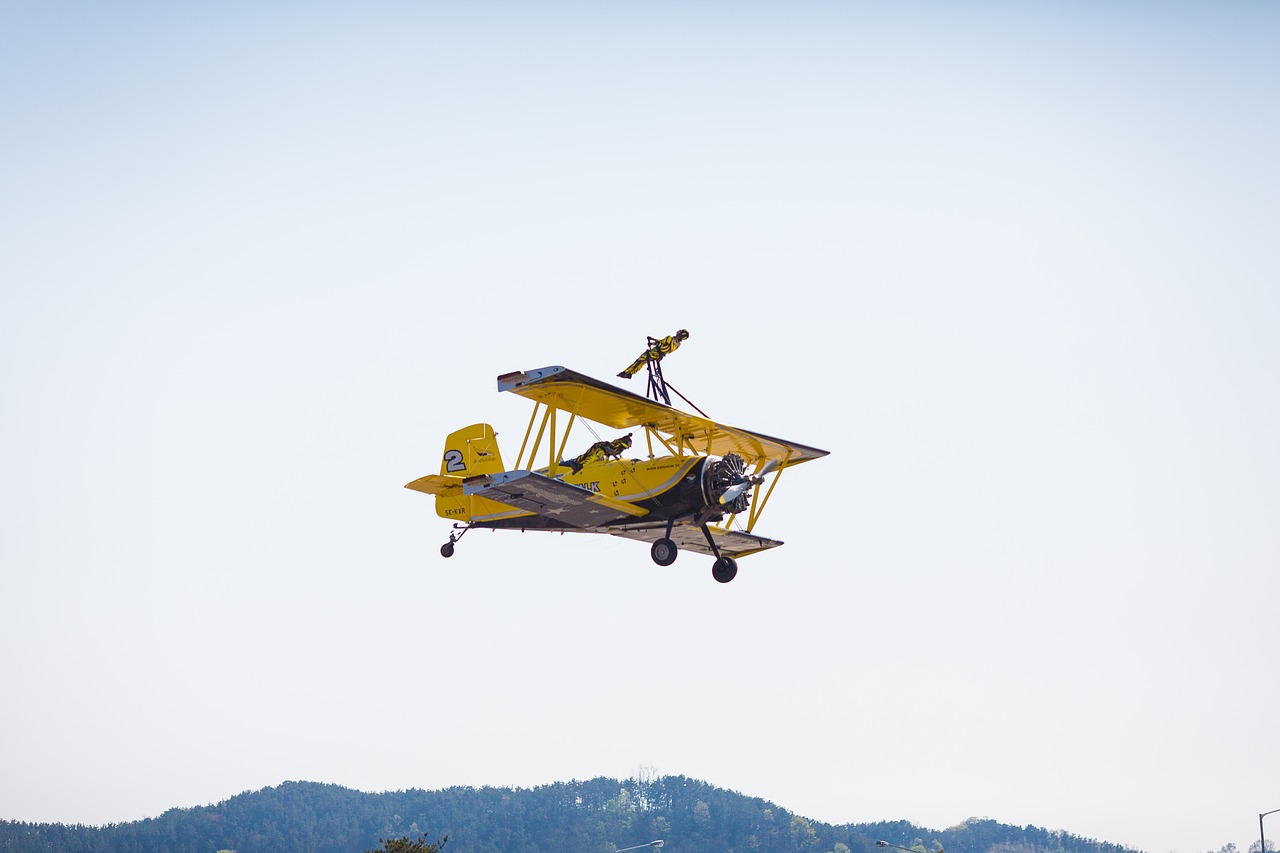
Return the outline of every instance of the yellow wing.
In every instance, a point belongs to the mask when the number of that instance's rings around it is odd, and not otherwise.
[[[468,480],[464,488],[464,494],[480,496],[580,528],[588,528],[606,524],[628,517],[639,517],[648,514],[647,510],[625,501],[618,500],[576,485],[529,471],[511,471],[493,475],[482,475]]]
[[[708,530],[715,540],[720,555],[738,558],[761,552],[784,544],[783,542],[739,531],[709,525]],[[693,525],[677,525],[671,530],[670,539],[675,542],[680,550],[695,552],[711,556],[715,554],[701,530]],[[664,526],[621,523],[611,526],[605,532],[615,536],[651,543],[668,536]]]
[[[707,453],[722,456],[730,452],[736,453],[749,463],[761,464],[774,459],[779,469],[828,455],[828,451],[718,423],[706,418],[689,414],[560,366],[552,366],[536,370],[509,373],[498,377],[498,390],[511,392],[544,405],[617,429],[645,427],[670,438],[680,452]]]

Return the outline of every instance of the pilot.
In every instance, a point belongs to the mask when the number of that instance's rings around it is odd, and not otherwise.
[[[560,466],[571,468],[577,474],[586,464],[601,461],[607,458],[617,458],[632,445],[632,433],[626,435],[613,441],[600,441],[593,444],[587,451],[575,458],[561,461]]]
[[[660,361],[664,356],[676,350],[685,339],[689,338],[689,331],[681,329],[674,335],[658,340],[629,366],[617,375],[621,378],[631,378],[650,361]]]

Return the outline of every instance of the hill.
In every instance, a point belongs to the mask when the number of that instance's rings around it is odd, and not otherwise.
[[[331,784],[292,782],[238,795],[216,805],[171,809],[157,818],[98,827],[0,821],[0,853],[315,853],[359,853],[379,846],[379,839],[423,834],[433,841],[447,835],[446,853],[611,853],[615,849],[663,838],[673,853],[877,853],[876,839],[930,853],[943,846],[948,853],[1131,853],[1123,847],[1029,826],[1020,828],[978,818],[939,832],[899,822],[833,826],[809,820],[770,803],[678,775],[644,780],[595,779],[552,784],[529,789],[456,787],[438,791],[415,790],[370,794]]]

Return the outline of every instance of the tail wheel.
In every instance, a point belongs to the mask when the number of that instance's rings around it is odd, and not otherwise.
[[[456,542],[471,529],[469,525],[460,528],[460,532],[450,533],[448,542],[441,546],[440,551],[442,557],[448,558],[453,556]],[[455,524],[455,528],[460,527]]]
[[[729,557],[721,557],[714,562],[712,569],[713,578],[718,582],[723,584],[732,581],[736,576],[738,569],[736,561]]]
[[[654,542],[651,547],[651,556],[654,562],[660,566],[668,566],[674,563],[678,554],[678,550],[676,545],[670,538],[661,538]]]

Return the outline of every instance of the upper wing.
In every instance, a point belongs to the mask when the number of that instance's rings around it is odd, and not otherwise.
[[[608,524],[626,518],[646,515],[648,511],[628,503],[558,480],[530,471],[517,470],[468,478],[461,487],[464,494],[485,497],[574,527],[589,528]]]
[[[511,392],[562,411],[617,429],[645,426],[671,437],[683,448],[721,456],[733,451],[754,464],[776,459],[782,468],[827,455],[827,451],[718,423],[702,417],[689,414],[560,366],[552,366],[536,370],[510,373],[498,377],[498,390]]]

